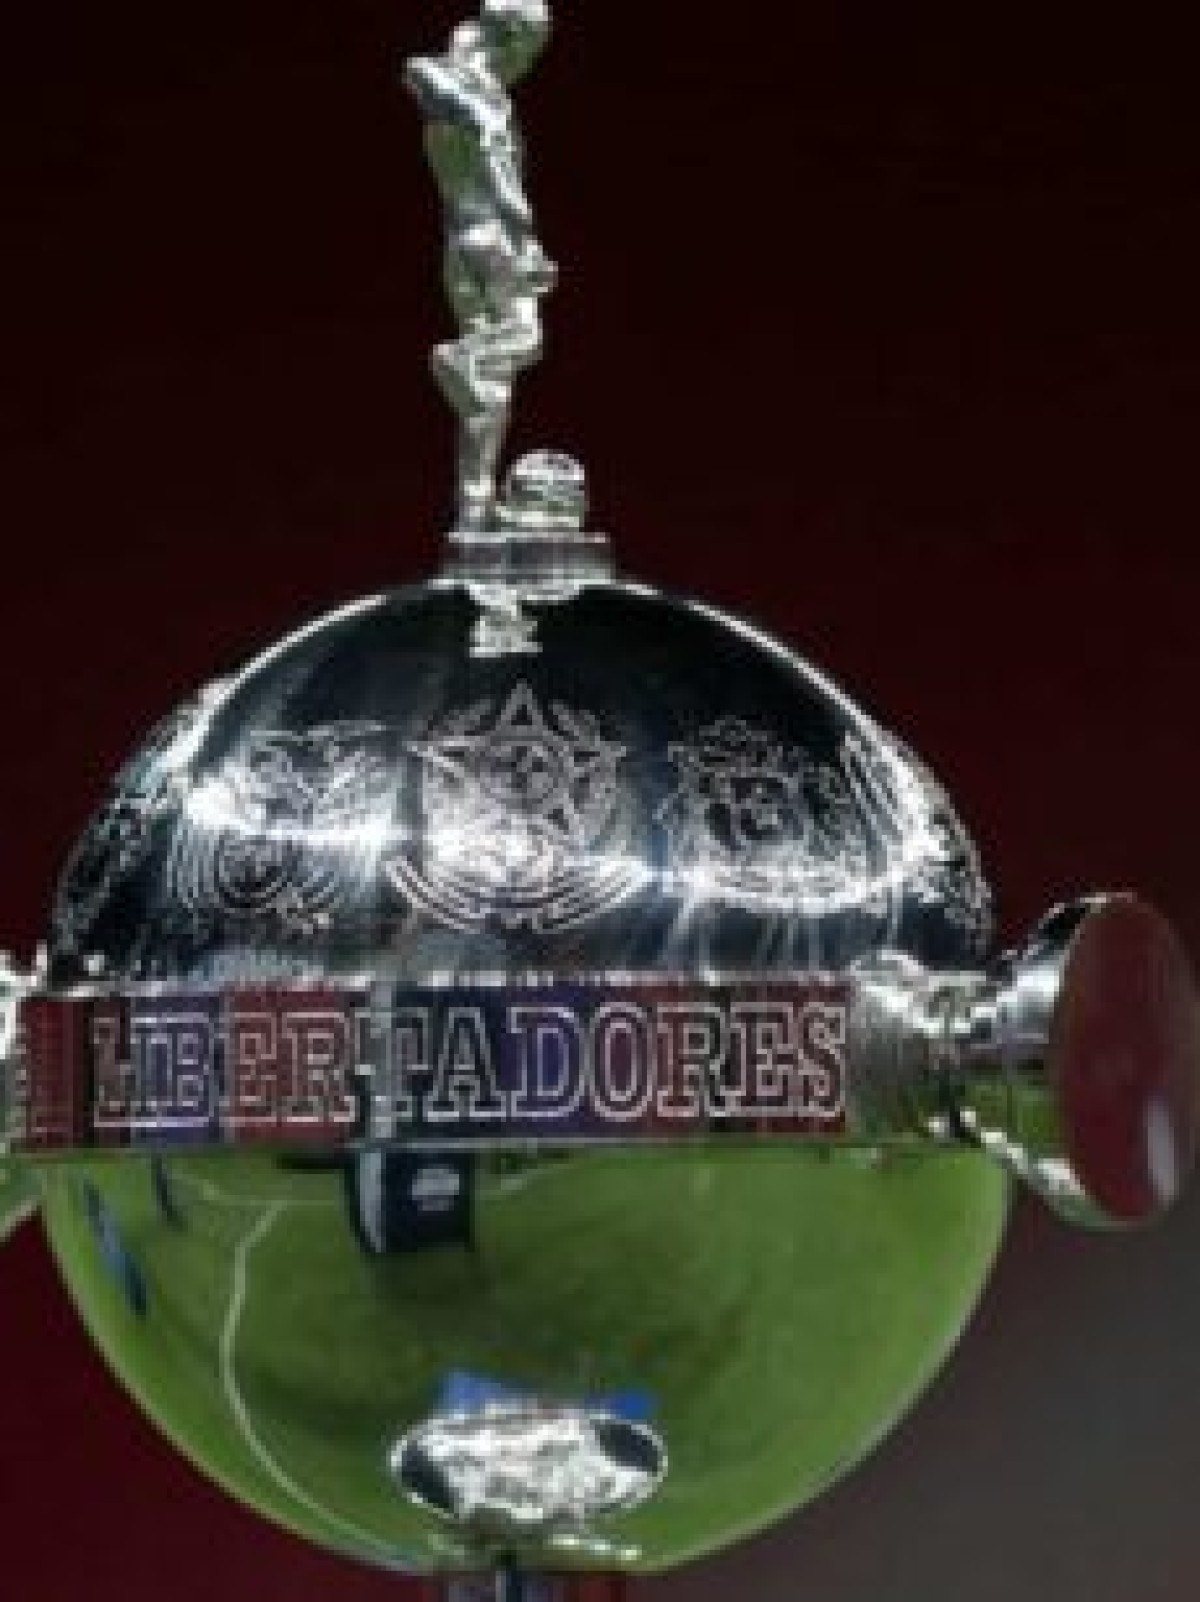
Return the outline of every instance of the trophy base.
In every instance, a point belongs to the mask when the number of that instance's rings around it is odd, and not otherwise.
[[[521,1574],[513,1570],[503,1570],[491,1577],[462,1578],[426,1584],[420,1602],[626,1602],[626,1583],[623,1578],[591,1575],[547,1577]]]

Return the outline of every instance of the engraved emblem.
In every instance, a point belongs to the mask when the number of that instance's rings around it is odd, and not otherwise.
[[[321,727],[303,734],[269,731],[252,733],[242,751],[200,782],[188,796],[168,864],[172,893],[179,904],[194,913],[250,921],[268,920],[296,933],[328,926],[334,915],[372,883],[391,818],[393,799],[380,727],[370,724]]]
[[[52,920],[56,944],[65,951],[79,951],[115,885],[137,868],[147,852],[154,823],[175,805],[175,794],[225,686],[222,681],[212,683],[157,724],[136,752],[117,773],[107,798],[85,830],[66,863],[57,890]]]
[[[705,727],[693,741],[673,743],[668,748],[679,783],[655,816],[667,835],[669,875],[683,890],[751,908],[791,912],[831,910],[844,900],[862,901],[870,893],[868,841],[860,813],[845,777],[832,767],[813,764],[772,732],[753,727],[739,717],[727,716]]]
[[[982,954],[991,946],[994,923],[991,891],[984,876],[980,855],[945,791],[929,769],[903,741],[890,734],[882,735],[877,750],[852,735],[846,741],[847,760],[858,774],[865,801],[884,830],[906,842],[905,887],[921,906],[939,908],[947,922],[966,934],[974,950]]]
[[[462,929],[481,928],[492,920],[504,928],[546,930],[580,923],[615,905],[639,887],[647,875],[629,851],[631,825],[617,775],[626,748],[605,736],[596,718],[556,702],[544,712],[531,688],[522,681],[501,705],[487,700],[439,721],[413,749],[421,765],[421,828],[415,841],[390,855],[384,866],[396,885],[418,906],[439,920]]]
[[[992,939],[991,900],[976,849],[939,784],[902,743],[876,729],[868,738],[852,732],[842,740],[837,763],[819,764],[786,746],[776,734],[726,716],[702,729],[696,739],[668,747],[680,783],[656,815],[667,834],[670,875],[683,890],[749,908],[818,915],[854,908],[891,921],[907,895],[920,906],[936,908],[982,952]]]

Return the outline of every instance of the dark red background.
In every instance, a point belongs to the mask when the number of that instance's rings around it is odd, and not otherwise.
[[[752,615],[811,655],[917,746],[947,781],[983,845],[1011,935],[1064,892],[1134,883],[1158,899],[1200,951],[1195,550],[1198,516],[1200,138],[1185,35],[1128,6],[1112,21],[1075,4],[922,9],[823,3],[704,8],[674,0],[561,0],[557,44],[522,95],[542,234],[566,273],[548,309],[549,357],[522,389],[516,444],[571,447],[589,462],[597,513],[629,569]],[[212,0],[208,5],[48,0],[5,9],[0,28],[3,421],[0,514],[4,537],[0,680],[4,688],[3,939],[25,954],[42,931],[56,865],[119,755],[187,690],[316,609],[430,569],[449,500],[450,427],[425,373],[425,351],[449,325],[438,291],[439,224],[414,112],[391,81],[391,57],[441,42],[463,7],[422,0]],[[1200,1589],[1200,1202],[1190,1200],[1159,1233],[1120,1241],[1080,1238],[1024,1203],[994,1285],[963,1349],[910,1423],[849,1481],[775,1535],[637,1595],[666,1602],[752,1595],[764,1602],[1009,1602],[1015,1594],[1108,1602],[1185,1602]],[[224,1501],[162,1447],[91,1356],[30,1229],[3,1256],[0,1302],[0,1591],[18,1601],[274,1598],[382,1602],[406,1587],[307,1550]]]

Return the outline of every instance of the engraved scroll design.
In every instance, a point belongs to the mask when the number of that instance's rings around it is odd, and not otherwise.
[[[156,818],[176,818],[166,866],[167,903],[198,924],[268,927],[285,938],[327,930],[348,911],[377,907],[383,885],[402,895],[410,909],[456,929],[546,932],[578,926],[623,904],[653,878],[642,830],[651,821],[661,832],[664,889],[693,905],[725,905],[790,919],[856,913],[887,922],[905,901],[938,911],[982,952],[991,942],[991,902],[976,850],[942,789],[905,746],[876,730],[846,734],[833,760],[820,762],[776,733],[735,715],[717,719],[667,749],[676,782],[651,819],[640,819],[637,790],[621,780],[628,749],[592,714],[540,696],[523,680],[508,692],[441,715],[413,742],[376,723],[343,723],[300,732],[256,731],[211,772],[193,781],[192,762],[214,703],[213,690],[160,726],[123,775],[66,869],[55,913],[60,946],[75,951],[115,883],[144,857]]]
[[[51,917],[55,946],[62,952],[81,953],[99,914],[119,883],[135,871],[148,853],[154,824],[173,810],[184,787],[191,758],[225,686],[217,680],[159,722],[113,779],[108,795],[81,836],[63,868]]]

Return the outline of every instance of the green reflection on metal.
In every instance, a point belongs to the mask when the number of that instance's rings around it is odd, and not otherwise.
[[[455,1248],[381,1260],[362,1254],[347,1224],[339,1175],[287,1173],[266,1156],[172,1159],[171,1173],[184,1224],[165,1218],[143,1161],[96,1162],[49,1170],[45,1206],[48,1235],[84,1319],[120,1377],[178,1447],[234,1494],[308,1538],[402,1566],[452,1565],[459,1550],[455,1532],[401,1499],[385,1467],[394,1437],[430,1412],[446,1370],[465,1367],[550,1396],[584,1396],[633,1386],[652,1392],[671,1460],[666,1484],[643,1509],[605,1522],[597,1534],[638,1554],[631,1568],[660,1570],[724,1545],[805,1502],[860,1458],[903,1412],[940,1365],[978,1298],[1003,1233],[1008,1187],[1001,1172],[971,1153],[872,1162],[864,1153],[702,1149],[588,1154],[491,1174],[479,1187],[476,1254]],[[148,1316],[137,1320],[103,1265],[79,1195],[82,1176],[95,1182],[151,1288]]]

